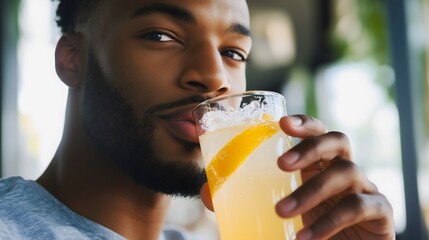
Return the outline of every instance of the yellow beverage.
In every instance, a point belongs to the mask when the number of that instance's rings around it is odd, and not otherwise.
[[[291,147],[290,139],[280,129],[277,122],[266,121],[256,124],[246,124],[228,127],[211,132],[207,132],[200,136],[200,142],[209,184],[221,237],[222,240],[272,240],[295,239],[296,232],[302,228],[302,221],[300,216],[290,219],[282,219],[275,213],[275,204],[281,199],[288,195],[301,184],[301,177],[299,172],[289,173],[280,170],[277,164],[277,158]]]

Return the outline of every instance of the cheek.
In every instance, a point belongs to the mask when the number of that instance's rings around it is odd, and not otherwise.
[[[120,92],[126,97],[128,101],[139,106],[139,107],[144,108],[163,101],[165,97],[163,93],[172,91],[176,85],[178,74],[180,71],[180,66],[177,58],[169,58],[161,54],[156,54],[149,51],[142,51],[138,48],[133,48],[131,49],[123,49],[113,53],[110,59],[109,64],[111,67],[109,71],[112,80]]]

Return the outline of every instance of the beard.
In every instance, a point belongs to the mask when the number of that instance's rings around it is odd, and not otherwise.
[[[82,122],[87,132],[97,147],[107,154],[116,165],[139,184],[153,191],[174,196],[189,197],[197,197],[201,187],[206,181],[205,171],[197,164],[191,161],[182,161],[171,159],[159,159],[153,149],[152,142],[155,127],[154,120],[154,112],[204,100],[200,95],[174,102],[157,105],[150,108],[144,112],[142,119],[138,119],[131,106],[115,87],[110,84],[93,53],[89,53],[88,72],[84,87]],[[183,143],[183,151],[191,152],[196,150],[199,146],[194,143]]]

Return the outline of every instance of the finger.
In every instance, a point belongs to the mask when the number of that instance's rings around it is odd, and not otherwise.
[[[392,219],[393,211],[387,199],[381,194],[372,195],[362,194],[353,194],[345,197],[333,208],[317,220],[311,225],[301,231],[297,234],[298,239],[329,239],[336,235],[342,239],[369,239],[369,235],[373,240],[378,238],[374,236],[379,236],[380,239],[387,239],[386,236],[389,236],[394,230],[394,224],[388,219]],[[364,228],[365,232],[369,233],[368,237],[355,235],[355,231],[342,231],[358,223],[360,224],[360,228]]]
[[[291,171],[308,167],[313,164],[320,162],[328,162],[332,159],[338,158],[351,160],[352,156],[350,142],[345,134],[338,132],[330,132],[317,137],[311,137],[304,140],[279,157],[278,164],[281,169],[287,171]]]
[[[292,115],[281,118],[279,122],[280,126],[286,134],[293,137],[304,138],[321,135],[327,132],[327,128],[320,120],[304,115]]]
[[[200,191],[200,197],[202,201],[206,208],[210,210],[210,211],[214,211],[211,195],[209,189],[209,187],[207,183],[204,183]]]
[[[332,198],[340,194],[361,193],[374,193],[378,192],[376,186],[368,180],[366,176],[359,170],[357,166],[350,161],[337,159],[332,161],[332,164],[325,170],[309,180],[284,199],[277,203],[276,208],[278,214],[283,217],[291,217],[309,211],[327,200]]]

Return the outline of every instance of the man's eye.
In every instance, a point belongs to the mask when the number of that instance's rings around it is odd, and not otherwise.
[[[148,40],[161,42],[165,42],[174,41],[175,39],[171,37],[167,34],[160,32],[153,32],[149,33],[143,34],[142,33],[141,38]]]
[[[246,62],[247,60],[247,58],[242,55],[244,54],[242,54],[237,51],[233,50],[225,50],[221,52],[221,54],[234,60],[241,62]]]

